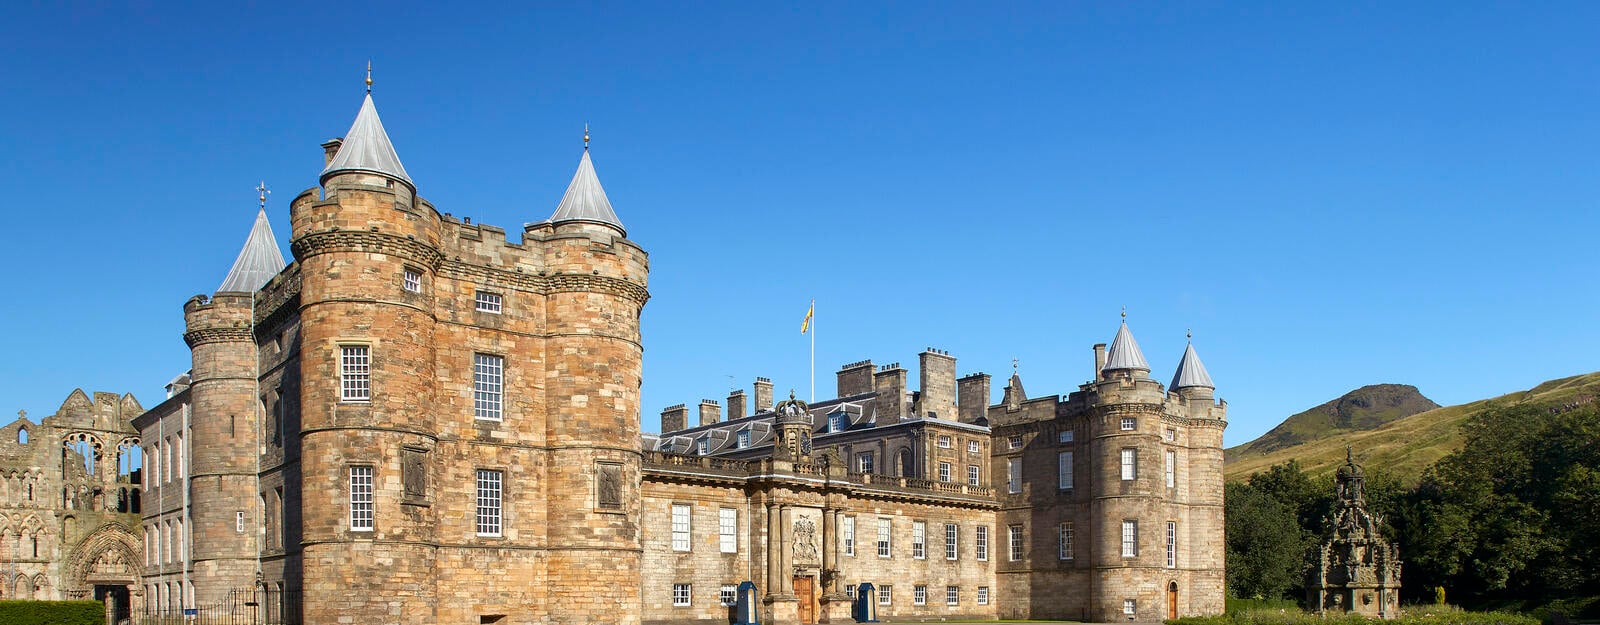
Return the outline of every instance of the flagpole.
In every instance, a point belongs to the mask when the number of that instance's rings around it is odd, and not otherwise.
[[[811,331],[811,343],[810,366],[811,373],[810,398],[811,403],[815,403],[815,341],[816,335],[814,317],[814,310],[815,300],[811,301],[812,320]]]

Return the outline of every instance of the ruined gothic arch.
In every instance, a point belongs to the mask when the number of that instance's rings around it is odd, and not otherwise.
[[[92,590],[95,584],[125,584],[131,589],[137,586],[142,572],[142,545],[131,529],[119,523],[112,522],[101,526],[73,548],[65,559],[65,574],[62,584],[62,590]]]
[[[104,444],[97,434],[81,431],[70,431],[62,438],[63,460],[70,458],[69,452],[75,452],[85,455],[86,469],[91,474],[96,474],[104,453]],[[84,450],[89,450],[90,454],[84,454]]]

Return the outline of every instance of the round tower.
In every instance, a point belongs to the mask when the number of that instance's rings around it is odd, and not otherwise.
[[[1181,509],[1185,522],[1180,532],[1179,563],[1186,580],[1176,606],[1180,616],[1218,614],[1225,610],[1224,475],[1223,433],[1226,426],[1226,403],[1214,400],[1215,385],[1191,342],[1187,345],[1169,388],[1175,396],[1170,411],[1186,420],[1182,436],[1175,446],[1182,458],[1178,476]]]
[[[435,319],[428,301],[438,263],[439,216],[420,200],[378,117],[369,89],[348,135],[327,145],[328,159],[320,178],[323,194],[315,188],[303,192],[291,203],[292,247],[301,279],[299,320],[301,545],[303,608],[307,622],[334,622],[348,616],[362,622],[426,622],[434,620],[435,568],[435,493],[411,485],[428,483],[434,463],[428,454],[436,448]]]

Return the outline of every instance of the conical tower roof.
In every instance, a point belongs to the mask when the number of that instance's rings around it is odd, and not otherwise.
[[[263,207],[258,213],[249,235],[235,262],[217,292],[255,292],[285,268],[286,264]]]
[[[1215,390],[1215,386],[1205,367],[1198,356],[1191,342],[1187,347],[1181,359],[1169,388],[1171,390],[1193,387],[1202,387]]]
[[[614,227],[626,234],[625,228],[617,217],[596,174],[586,147],[576,172],[556,210],[548,221],[553,224],[575,221],[582,221],[606,224]]]
[[[1102,367],[1102,371],[1125,370],[1139,370],[1148,373],[1150,368],[1124,319],[1110,346],[1106,364]]]
[[[387,176],[404,182],[414,190],[415,186],[401,162],[383,126],[369,92],[366,96],[353,124],[343,140],[338,152],[322,173],[320,179],[324,182],[333,174],[348,172],[366,172]]]

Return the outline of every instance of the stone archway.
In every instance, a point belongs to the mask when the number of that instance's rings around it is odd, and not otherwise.
[[[142,611],[143,595],[140,579],[142,575],[141,544],[130,528],[118,523],[106,523],[72,548],[65,561],[65,575],[62,591],[107,601],[108,617],[114,622]]]

